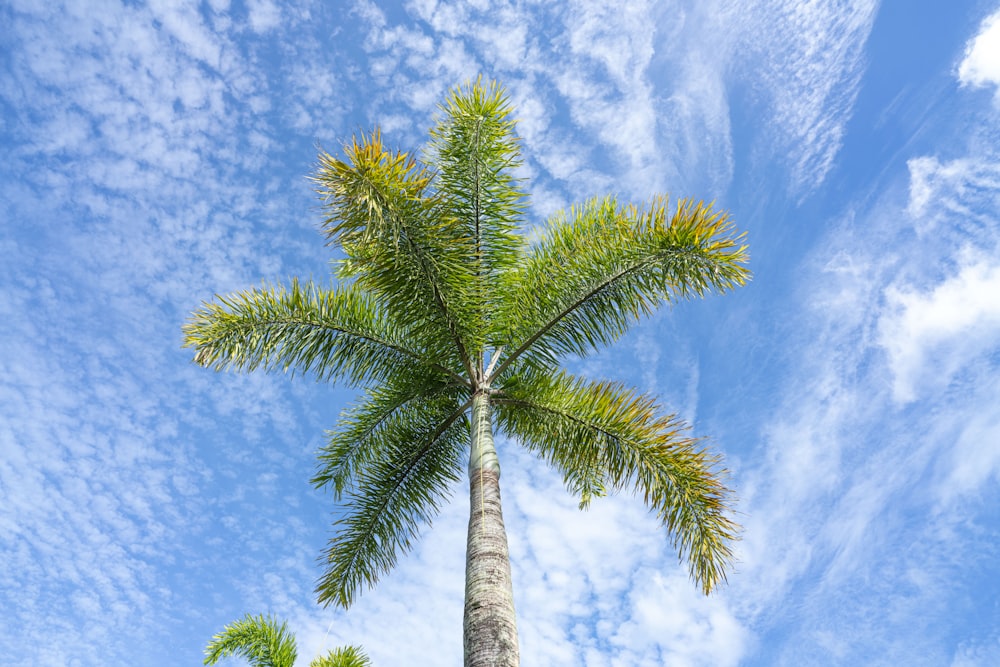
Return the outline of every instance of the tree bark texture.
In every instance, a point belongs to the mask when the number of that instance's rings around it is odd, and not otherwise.
[[[488,395],[482,393],[475,396],[472,409],[472,443],[469,469],[470,485],[470,516],[467,549],[464,625],[464,667],[518,667],[519,653],[507,540],[502,514],[499,481],[500,471],[494,447]]]

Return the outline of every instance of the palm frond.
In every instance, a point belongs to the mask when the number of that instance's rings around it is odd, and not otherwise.
[[[325,656],[321,656],[316,658],[310,663],[310,667],[370,667],[371,661],[362,649],[357,646],[348,646],[332,650]]]
[[[448,357],[428,355],[427,351],[415,346],[411,335],[386,317],[373,298],[353,285],[323,291],[311,283],[301,284],[295,279],[289,289],[281,286],[240,292],[203,305],[184,326],[185,346],[196,348],[195,362],[218,370],[233,368],[249,371],[257,369],[314,373],[319,379],[330,380],[345,377],[353,384],[362,384],[370,380],[383,380],[401,368],[417,366],[461,382],[466,382],[460,373],[445,366]]]
[[[732,557],[731,543],[738,538],[739,527],[728,517],[731,492],[719,481],[726,471],[719,469],[719,459],[700,447],[698,440],[686,436],[687,426],[673,415],[660,417],[654,400],[617,384],[588,382],[563,373],[526,373],[510,378],[501,392],[494,396],[498,425],[562,472],[570,490],[581,495],[581,507],[585,507],[592,497],[632,487],[662,520],[682,561],[687,561],[691,576],[707,594],[724,579]]]
[[[514,130],[515,122],[511,117],[512,108],[503,88],[494,82],[486,84],[480,79],[463,89],[455,88],[441,106],[437,126],[431,130],[432,141],[428,159],[436,168],[434,183],[439,216],[456,221],[475,244],[474,255],[471,259],[475,274],[472,306],[480,312],[475,324],[481,336],[485,332],[496,281],[501,272],[514,266],[523,245],[523,238],[516,232],[525,206],[526,196],[512,172],[521,164],[519,146]]]
[[[399,443],[412,436],[413,424],[425,421],[426,411],[436,409],[442,400],[461,403],[461,388],[439,376],[424,376],[409,374],[402,368],[399,374],[383,384],[366,390],[366,399],[345,413],[336,428],[328,432],[328,443],[318,453],[318,471],[311,481],[317,487],[331,486],[337,502],[354,481],[356,474]]]
[[[216,634],[206,648],[205,665],[213,665],[223,658],[233,656],[246,658],[252,667],[293,667],[297,656],[296,643],[285,622],[280,623],[271,616],[247,614],[245,617],[225,627],[220,633]]]
[[[459,404],[453,399],[425,400],[421,408],[400,424],[394,440],[386,440],[380,455],[357,472],[354,486],[347,499],[345,515],[335,523],[336,531],[325,554],[326,571],[316,586],[320,604],[349,607],[363,585],[372,587],[379,577],[393,568],[399,554],[409,550],[422,525],[429,523],[438,512],[440,503],[448,497],[450,487],[461,478],[461,462],[468,438],[467,403]]]
[[[734,235],[728,215],[714,212],[710,205],[681,200],[671,215],[666,199],[655,199],[647,209],[619,205],[613,198],[591,201],[553,219],[544,238],[530,250],[517,269],[504,276],[502,300],[504,307],[498,318],[506,333],[494,345],[507,345],[511,351],[493,375],[501,375],[520,357],[551,368],[561,355],[583,354],[614,341],[641,315],[647,315],[662,304],[715,291],[723,292],[745,283],[750,275],[746,268],[747,254],[742,235]]]
[[[467,370],[471,370],[470,341],[474,339],[474,313],[469,311],[470,299],[464,296],[475,276],[471,261],[474,256],[473,241],[455,220],[434,215],[434,200],[425,191],[431,178],[427,171],[405,153],[392,153],[383,146],[380,133],[376,131],[345,146],[346,161],[323,152],[314,180],[325,201],[328,214],[324,226],[328,238],[343,249],[346,257],[340,264],[340,277],[352,277],[384,303],[429,346],[437,345],[438,352],[454,354],[456,346]]]

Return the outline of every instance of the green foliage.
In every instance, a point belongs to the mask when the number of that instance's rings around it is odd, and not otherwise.
[[[618,384],[581,380],[562,372],[542,374],[529,370],[509,380],[495,398],[498,425],[563,473],[568,489],[581,497],[580,508],[587,508],[592,498],[631,487],[664,522],[682,559],[688,561],[690,573],[706,594],[725,577],[725,569],[732,556],[730,542],[737,537],[738,527],[728,517],[728,491],[718,479],[726,472],[719,468],[719,459],[700,447],[697,439],[686,437],[687,426],[674,415],[663,416],[654,399]]]
[[[185,325],[186,344],[196,349],[195,361],[211,368],[305,372],[363,387],[363,400],[345,412],[320,453],[315,485],[329,487],[346,508],[325,555],[326,568],[317,588],[321,602],[346,606],[394,565],[449,496],[469,449],[468,412],[475,394],[489,396],[497,426],[559,470],[583,506],[603,494],[632,488],[660,518],[691,575],[706,593],[724,579],[739,528],[730,518],[729,491],[721,482],[725,471],[675,416],[663,416],[653,399],[617,384],[573,378],[557,369],[566,356],[585,355],[616,340],[637,320],[665,304],[733,289],[749,280],[747,247],[726,214],[702,203],[657,197],[642,207],[600,197],[552,217],[538,242],[529,246],[520,233],[527,199],[516,176],[520,155],[510,103],[498,84],[478,81],[447,96],[422,159],[385,148],[379,130],[353,138],[339,158],[323,152],[313,179],[325,205],[324,232],[344,255],[336,269],[341,284],[328,290],[307,282],[243,292],[204,305]]]
[[[310,664],[310,667],[369,667],[371,663],[367,656],[360,647],[352,646],[347,646],[330,651],[328,655],[315,658]]]
[[[656,198],[646,209],[620,205],[612,198],[594,200],[552,218],[543,238],[504,279],[498,323],[502,328],[498,344],[518,344],[496,373],[520,359],[550,367],[567,354],[584,355],[617,339],[637,318],[670,301],[702,295],[711,290],[723,292],[745,282],[746,246],[731,234],[732,226],[727,215],[712,212],[711,206],[681,200],[671,216],[666,198]]]
[[[325,381],[343,377],[352,383],[362,383],[372,376],[389,375],[399,368],[423,363],[425,356],[413,348],[406,332],[384,313],[375,299],[352,284],[326,291],[313,284],[293,280],[289,289],[280,286],[240,292],[218,299],[218,303],[205,304],[185,325],[186,344],[197,348],[196,362],[219,370],[229,367],[250,371],[257,369],[312,372]],[[447,370],[431,361],[424,371],[447,374]]]
[[[293,667],[297,656],[295,637],[288,631],[286,622],[279,622],[271,616],[247,614],[244,618],[226,626],[223,631],[215,635],[206,648],[205,665],[214,665],[222,658],[236,656],[246,658],[252,667]],[[325,656],[318,657],[311,661],[310,667],[370,667],[370,660],[360,647],[348,646],[332,650]]]
[[[263,615],[253,616],[248,614],[243,618],[225,627],[223,631],[215,635],[206,648],[205,665],[215,665],[222,657],[239,656],[247,659],[252,667],[293,667],[297,656],[297,650],[294,637],[289,633],[285,622],[279,623],[272,617]]]
[[[435,186],[440,214],[459,223],[465,236],[474,241],[474,249],[462,259],[474,268],[475,275],[469,289],[470,305],[475,317],[476,347],[483,347],[495,304],[498,283],[503,273],[513,268],[521,256],[523,238],[517,233],[526,198],[511,171],[521,165],[520,151],[514,131],[515,121],[510,118],[512,108],[502,89],[494,83],[487,87],[479,81],[467,91],[454,90],[443,103],[438,124],[431,131],[431,144],[427,156],[436,169]]]
[[[385,441],[377,456],[366,460],[349,496],[345,515],[334,524],[338,529],[325,554],[329,567],[318,584],[319,601],[349,607],[362,584],[374,585],[380,575],[394,567],[398,554],[409,550],[422,525],[430,522],[438,512],[441,503],[449,497],[449,489],[460,479],[463,445],[468,441],[467,406],[445,399],[430,399],[408,411],[398,422],[397,438]],[[321,453],[321,471],[314,481],[322,485],[342,461],[335,447]]]

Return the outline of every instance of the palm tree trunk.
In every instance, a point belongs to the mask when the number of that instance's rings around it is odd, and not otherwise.
[[[472,409],[470,475],[470,518],[468,531],[464,623],[464,667],[517,667],[520,663],[507,540],[502,516],[499,483],[500,470],[494,446],[488,394],[481,392],[474,397]]]

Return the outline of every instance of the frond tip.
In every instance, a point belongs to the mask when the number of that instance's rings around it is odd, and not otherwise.
[[[743,235],[735,233],[728,215],[700,202],[681,200],[672,211],[667,198],[661,196],[644,208],[620,204],[613,198],[595,199],[553,217],[541,240],[527,252],[516,268],[505,275],[501,288],[497,343],[514,350],[493,374],[499,376],[520,358],[552,368],[561,356],[587,354],[616,340],[641,317],[647,316],[662,305],[715,292],[724,293],[749,281],[748,254]]]
[[[662,416],[654,400],[618,384],[591,382],[562,373],[535,373],[529,370],[511,378],[496,400],[499,425],[563,474],[567,487],[581,498],[582,509],[595,497],[632,488],[662,521],[681,560],[688,563],[690,574],[706,594],[724,581],[733,557],[731,543],[738,538],[739,526],[729,517],[731,492],[721,481],[727,472],[719,468],[720,459],[701,446],[701,441],[687,436],[687,424],[672,415]]]

